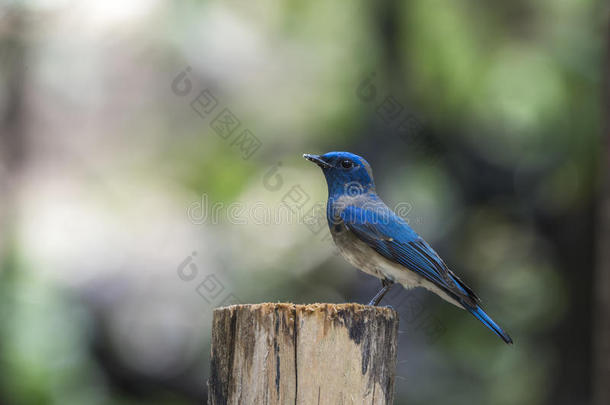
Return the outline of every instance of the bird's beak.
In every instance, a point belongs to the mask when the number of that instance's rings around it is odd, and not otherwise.
[[[327,168],[331,168],[332,166],[326,162],[318,155],[307,154],[303,154],[303,157],[308,160],[316,164],[322,168],[323,169]]]

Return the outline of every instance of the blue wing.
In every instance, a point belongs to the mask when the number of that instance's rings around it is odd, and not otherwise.
[[[466,309],[497,334],[507,343],[512,343],[511,339],[479,306],[480,300],[473,291],[460,280],[446,265],[436,252],[401,218],[394,213],[386,205],[377,205],[371,208],[352,206],[344,207],[340,214],[345,226],[359,238],[388,260],[395,262],[420,275],[440,288],[457,301]]]
[[[346,226],[350,230],[360,239],[365,242],[384,257],[403,266],[425,278],[439,287],[460,303],[465,302],[475,306],[480,301],[473,291],[469,288],[451,272],[436,252],[401,218],[384,205],[373,208],[364,208],[353,206],[346,207],[341,213],[341,217]]]

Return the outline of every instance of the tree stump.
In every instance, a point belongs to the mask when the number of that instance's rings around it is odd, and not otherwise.
[[[387,405],[393,403],[397,347],[398,315],[393,309],[355,304],[320,304],[304,305],[263,303],[251,305],[237,305],[216,309],[213,317],[211,374],[208,384],[208,405],[241,404],[262,404],[266,405],[285,404],[319,405],[358,404]]]

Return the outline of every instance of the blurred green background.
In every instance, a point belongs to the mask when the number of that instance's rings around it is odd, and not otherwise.
[[[0,3],[0,404],[201,404],[206,397],[212,308],[234,302],[366,302],[378,290],[378,281],[351,268],[334,250],[322,215],[327,191],[321,171],[301,158],[301,154],[345,150],[364,155],[373,166],[379,194],[411,223],[482,298],[487,310],[516,340],[509,348],[473,318],[425,291],[394,289],[387,300],[402,316],[395,404],[584,404],[593,402],[595,360],[593,305],[597,229],[606,108],[601,103],[609,5],[599,1],[408,0],[404,1],[134,1],[5,0]]]

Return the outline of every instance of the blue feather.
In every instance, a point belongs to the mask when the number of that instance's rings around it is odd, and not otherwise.
[[[373,208],[369,206],[362,208],[351,205],[344,208],[340,214],[346,226],[359,238],[368,244],[380,254],[390,260],[400,264],[413,271],[440,287],[459,302],[464,301],[474,305],[478,304],[479,298],[453,274],[434,250],[402,219],[381,203]]]
[[[466,305],[465,308],[467,310],[501,338],[508,344],[513,344],[513,341],[509,335],[498,325],[487,315],[481,307],[471,307]]]
[[[512,344],[512,340],[508,334],[487,315],[479,305],[480,300],[473,291],[456,276],[446,265],[437,253],[401,218],[396,215],[378,199],[374,206],[359,207],[355,205],[344,206],[340,211],[340,216],[347,228],[387,259],[393,261],[422,276],[439,287],[462,306],[507,343]]]

